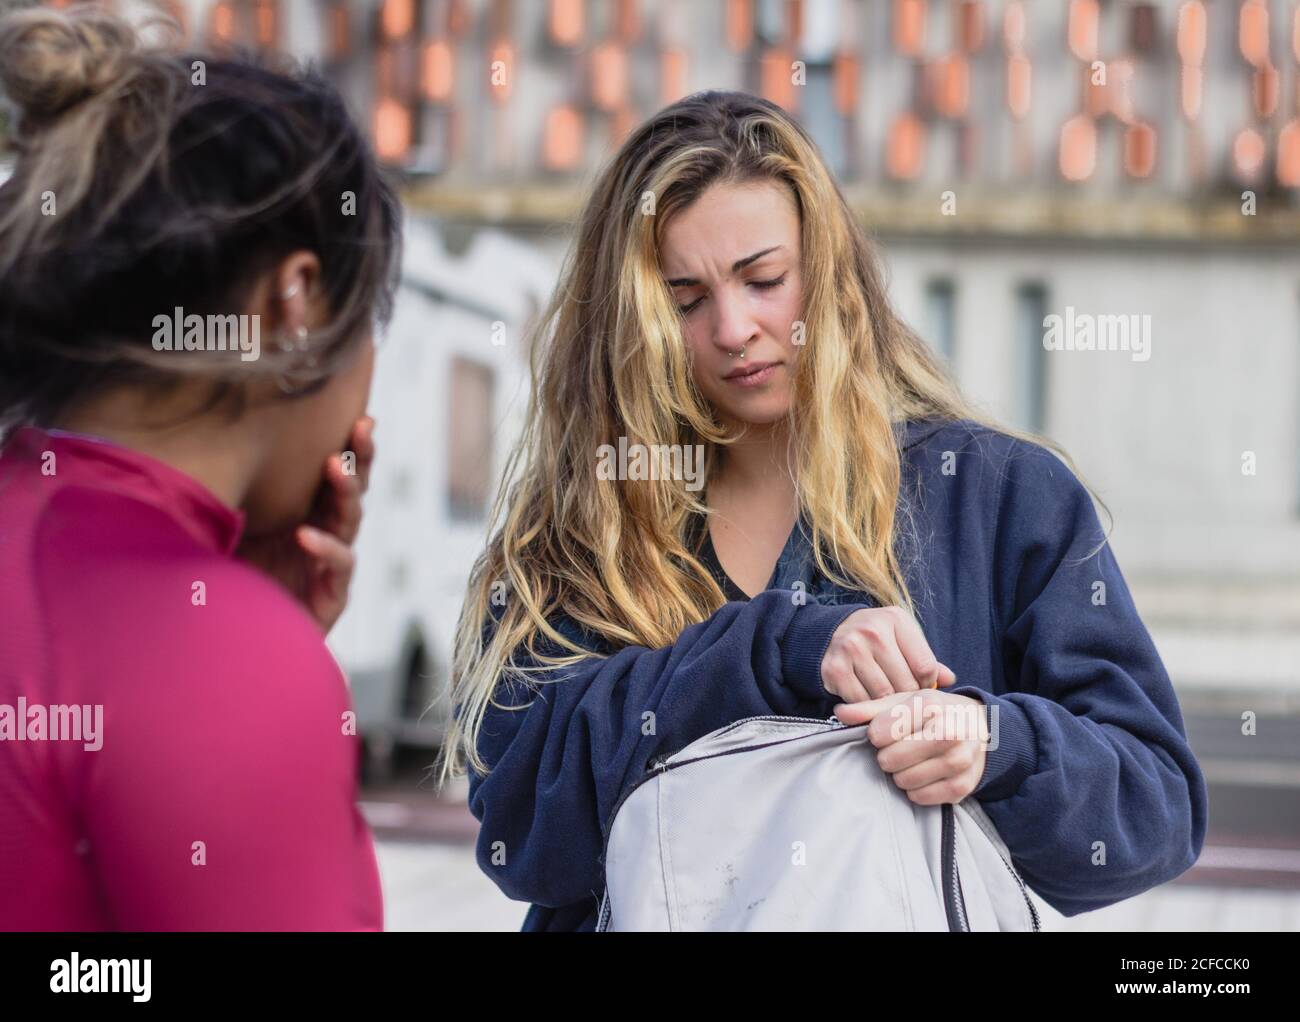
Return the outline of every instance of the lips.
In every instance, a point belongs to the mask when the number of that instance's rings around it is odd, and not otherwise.
[[[734,371],[725,375],[723,379],[734,379],[752,375],[777,363],[769,361],[767,362],[757,362]]]

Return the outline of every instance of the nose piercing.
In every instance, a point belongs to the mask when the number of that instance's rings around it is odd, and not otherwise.
[[[747,344],[742,346],[740,356],[742,360],[745,358],[745,348]],[[735,352],[729,352],[729,357],[735,357]]]

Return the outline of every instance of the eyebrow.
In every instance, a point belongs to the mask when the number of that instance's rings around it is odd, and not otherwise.
[[[782,248],[782,245],[775,245],[738,260],[730,267],[733,273],[738,272],[764,256]],[[666,281],[670,288],[699,285],[699,281],[693,278],[675,278]]]

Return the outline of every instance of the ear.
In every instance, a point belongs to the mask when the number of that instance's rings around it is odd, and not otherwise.
[[[272,329],[282,329],[291,334],[301,326],[311,327],[313,323],[313,308],[318,305],[321,269],[318,257],[310,250],[297,250],[283,259],[270,275],[272,290],[269,303]]]

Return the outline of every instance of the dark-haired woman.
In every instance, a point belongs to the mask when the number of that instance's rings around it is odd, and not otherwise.
[[[381,895],[371,837],[355,805],[357,741],[346,683],[321,636],[341,611],[371,448],[366,408],[374,355],[372,326],[387,315],[400,240],[398,204],[333,88],[316,77],[235,60],[207,59],[206,84],[191,84],[192,56],[144,46],[129,24],[101,10],[78,8],[68,12],[33,9],[0,20],[0,85],[17,110],[17,166],[0,191],[0,420],[7,432],[0,467],[0,929],[291,930],[383,928]]]

